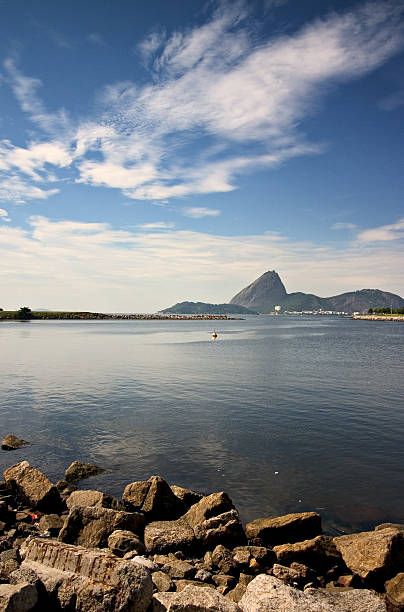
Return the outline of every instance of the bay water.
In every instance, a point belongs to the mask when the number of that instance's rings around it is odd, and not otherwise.
[[[75,459],[105,467],[105,473],[80,483],[80,488],[96,488],[120,497],[127,483],[159,474],[169,482],[206,493],[227,490],[245,522],[258,517],[313,510],[320,512],[326,531],[332,533],[365,529],[385,521],[404,522],[404,323],[361,321],[335,317],[259,316],[237,320],[203,321],[125,321],[121,320],[1,322],[0,437],[10,432],[32,443],[14,452],[0,451],[0,470],[25,459],[55,482],[63,478],[65,469]],[[211,339],[214,328],[219,337]]]

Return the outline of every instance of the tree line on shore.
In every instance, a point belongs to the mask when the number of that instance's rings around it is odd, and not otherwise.
[[[368,314],[403,314],[404,316],[404,308],[398,308],[392,309],[394,308],[383,307],[385,308],[369,308],[368,310]]]

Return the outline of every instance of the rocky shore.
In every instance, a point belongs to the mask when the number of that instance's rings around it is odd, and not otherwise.
[[[356,320],[364,320],[385,321],[399,321],[404,322],[404,316],[402,315],[372,315],[368,314],[370,315],[353,315],[352,318]]]
[[[230,317],[225,314],[191,314],[187,315],[177,314],[109,314],[93,312],[73,312],[31,311],[30,315],[23,320],[240,320],[240,317]],[[4,311],[0,313],[0,320],[18,320],[18,311]]]
[[[357,612],[398,612],[404,610],[404,525],[382,524],[373,531],[335,537],[323,536],[320,517],[315,511],[256,519],[243,527],[237,511],[228,495],[222,492],[205,495],[174,485],[169,486],[161,477],[153,476],[147,480],[128,483],[119,499],[92,489],[78,489],[75,483],[101,471],[95,466],[74,462],[66,471],[64,478],[55,485],[40,471],[23,461],[6,469],[0,489],[0,610],[16,612],[54,610],[93,612]]]

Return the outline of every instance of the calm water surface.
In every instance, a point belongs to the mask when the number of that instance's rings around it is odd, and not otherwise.
[[[120,497],[126,483],[159,474],[169,482],[205,492],[227,490],[244,519],[315,509],[322,514],[327,531],[362,529],[384,521],[404,522],[404,324],[360,321],[332,318],[259,316],[240,321],[61,321],[1,322],[0,327],[1,367],[0,392],[0,436],[10,432],[30,441],[32,445],[11,453],[0,451],[0,469],[25,459],[56,481],[62,478],[66,468],[75,458],[108,468],[103,475],[81,483],[82,488],[99,488]],[[214,326],[219,333],[216,342],[210,338]]]

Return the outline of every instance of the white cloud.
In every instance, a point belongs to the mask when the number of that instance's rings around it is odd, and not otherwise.
[[[393,224],[385,225],[377,228],[365,230],[361,232],[357,235],[357,240],[363,243],[384,242],[388,242],[404,238],[404,218]]]
[[[357,227],[355,224],[347,222],[336,222],[338,223],[334,223],[331,227],[331,229],[336,230],[352,230],[356,228]]]
[[[151,312],[185,299],[218,303],[228,301],[233,295],[268,269],[276,269],[285,283],[288,292],[303,291],[325,296],[366,287],[377,288],[403,294],[404,249],[395,241],[383,246],[354,242],[343,250],[316,245],[308,241],[297,242],[270,232],[256,235],[240,236],[209,235],[197,232],[166,229],[152,232],[139,228],[133,231],[115,229],[104,223],[80,223],[69,221],[54,221],[41,217],[30,217],[28,230],[0,224],[1,289],[10,302],[2,307],[14,307],[20,303],[41,304],[48,308],[91,309],[95,310]]]
[[[19,204],[24,204],[27,200],[36,199],[46,199],[60,192],[59,189],[43,189],[25,181],[16,175],[11,175],[6,178],[0,178],[0,200],[7,201],[12,201]]]
[[[44,164],[50,163],[63,168],[67,162],[77,170],[79,182],[118,189],[128,198],[154,200],[185,197],[189,195],[230,191],[236,188],[239,175],[259,169],[273,167],[296,156],[318,153],[323,150],[321,143],[310,143],[299,127],[332,85],[361,76],[378,67],[402,47],[404,38],[403,7],[398,3],[388,1],[364,4],[344,13],[334,13],[305,27],[293,35],[276,37],[259,44],[255,42],[252,25],[244,18],[247,4],[237,3],[222,6],[206,24],[184,32],[176,32],[166,40],[163,34],[153,33],[138,47],[144,57],[152,60],[154,74],[149,84],[141,86],[129,81],[109,84],[100,96],[101,114],[73,125],[64,109],[50,113],[37,95],[42,81],[21,74],[14,56],[4,62],[9,82],[23,110],[51,139],[48,144],[54,148],[47,159],[35,157],[31,146],[24,160],[17,159],[15,167],[38,181]],[[66,158],[57,158],[55,146]]]
[[[200,218],[212,216],[216,216],[220,215],[220,210],[201,207],[186,207],[182,209],[183,215],[193,218]]]
[[[176,225],[172,222],[159,221],[161,222],[154,222],[142,224],[140,224],[137,226],[139,229],[148,230],[154,230],[173,229]]]
[[[98,46],[105,46],[105,42],[103,38],[100,33],[92,32],[94,33],[89,33],[87,37],[88,41]]]
[[[0,208],[0,221],[9,222],[11,221],[10,216],[9,218],[8,212],[4,209]]]

